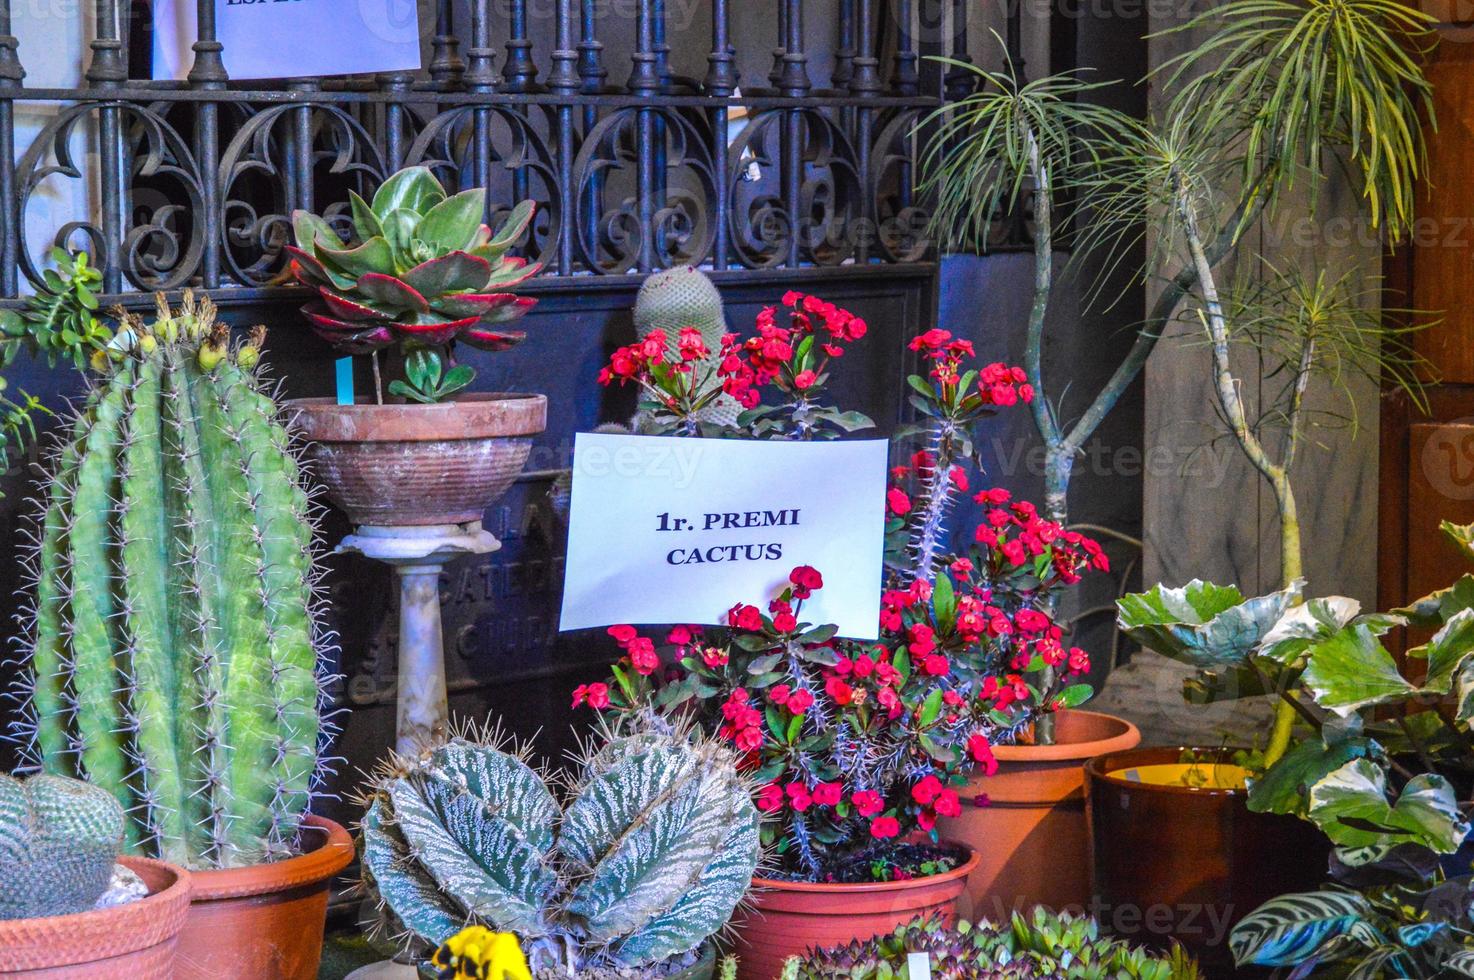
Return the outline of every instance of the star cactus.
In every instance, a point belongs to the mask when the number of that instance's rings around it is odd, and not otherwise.
[[[531,224],[535,203],[522,201],[495,233],[482,220],[486,202],[486,189],[472,189],[450,196],[427,167],[410,167],[395,174],[381,185],[371,203],[350,192],[352,232],[347,244],[324,218],[300,209],[292,214],[296,246],[288,246],[293,276],[318,294],[302,311],[320,337],[348,354],[372,353],[396,345],[405,356],[408,383],[394,382],[390,391],[421,402],[436,402],[466,387],[475,376],[472,368],[453,364],[452,347],[458,341],[489,352],[507,350],[524,339],[525,333],[505,328],[536,304],[535,299],[517,296],[512,290],[542,270],[539,264],[506,254]]]

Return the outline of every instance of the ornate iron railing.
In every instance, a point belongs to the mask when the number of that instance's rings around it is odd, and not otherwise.
[[[934,53],[969,60],[967,0],[838,0],[831,78],[812,78],[803,0],[772,0],[780,36],[769,78],[738,80],[729,0],[713,0],[706,76],[688,80],[672,74],[665,0],[637,0],[636,38],[627,84],[615,84],[601,44],[595,0],[556,0],[554,49],[539,53],[527,36],[528,0],[505,0],[511,25],[497,71],[488,0],[471,0],[468,25],[455,23],[450,0],[437,0],[431,60],[422,74],[394,73],[349,82],[305,79],[275,84],[229,82],[211,0],[198,0],[199,36],[187,82],[130,81],[119,0],[96,0],[96,30],[83,86],[75,89],[26,88],[8,0],[0,0],[0,153],[14,159],[16,105],[52,102],[56,111],[11,170],[0,170],[0,295],[13,297],[41,277],[36,258],[51,241],[90,251],[110,293],[196,287],[224,291],[264,288],[278,281],[293,208],[309,208],[346,223],[348,189],[365,192],[401,165],[426,164],[453,187],[489,186],[488,221],[527,196],[543,205],[523,251],[546,262],[549,275],[570,279],[638,274],[679,263],[748,271],[913,262],[926,258],[925,209],[916,192],[917,126],[931,108],[968,91],[968,75],[923,58]],[[55,181],[85,181],[89,213],[38,235],[29,214],[33,198]],[[1008,16],[1012,56],[1019,46],[1017,2]],[[96,149],[94,168],[76,154],[85,136]]]

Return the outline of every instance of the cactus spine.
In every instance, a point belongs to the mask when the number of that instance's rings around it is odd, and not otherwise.
[[[699,330],[711,357],[697,365],[697,371],[710,371],[717,365],[722,338],[728,331],[722,298],[714,285],[704,273],[690,266],[681,266],[653,274],[646,278],[638,293],[633,317],[638,334],[642,338],[656,330],[664,331],[672,356],[678,356],[675,345],[681,328],[693,327]],[[734,427],[742,408],[731,396],[723,395],[700,413],[699,421]],[[634,428],[640,429],[638,417]]]
[[[19,919],[71,914],[91,909],[107,888],[124,835],[125,817],[118,803],[105,790],[77,780],[41,774],[24,781],[0,774],[0,919]]]
[[[378,778],[362,828],[366,885],[413,938],[434,948],[470,923],[521,937],[533,969],[643,968],[694,950],[724,926],[746,891],[759,859],[758,817],[728,749],[716,744],[694,744],[677,735],[642,734],[616,738],[587,760],[562,812],[544,779],[519,757],[489,745],[458,738],[413,760],[395,759]]]
[[[309,503],[275,405],[252,373],[225,350],[227,334],[208,303],[188,300],[177,317],[162,305],[154,325],[133,321],[54,461],[35,553],[36,601],[30,648],[32,748],[46,772],[83,777],[109,791],[126,809],[128,845],[194,868],[235,867],[288,856],[310,797],[323,733],[319,704]]]

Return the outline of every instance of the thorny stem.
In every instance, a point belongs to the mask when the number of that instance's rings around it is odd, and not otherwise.
[[[383,405],[383,388],[381,370],[379,356],[379,352],[376,350],[370,353],[375,389],[376,404]]]
[[[1239,383],[1232,373],[1227,323],[1211,263],[1205,253],[1195,211],[1185,178],[1179,173],[1174,175],[1174,205],[1182,224],[1194,271],[1206,309],[1203,317],[1211,342],[1217,400],[1241,449],[1273,488],[1279,512],[1281,539],[1281,575],[1283,587],[1288,587],[1304,575],[1297,507],[1287,467],[1274,462],[1250,427],[1241,397]],[[1289,749],[1296,713],[1293,704],[1287,702],[1288,691],[1277,705],[1274,724],[1264,760],[1265,768],[1273,766]]]
[[[931,582],[936,559],[942,547],[943,525],[952,492],[953,438],[955,433],[954,422],[942,419],[937,425],[930,478],[927,482],[925,501],[918,513],[919,519],[914,532],[916,557],[913,578]]]

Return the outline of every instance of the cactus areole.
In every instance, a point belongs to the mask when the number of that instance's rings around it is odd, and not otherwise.
[[[310,506],[276,406],[246,365],[255,363],[260,335],[232,350],[210,304],[186,298],[184,309],[173,314],[162,303],[156,323],[129,321],[101,376],[53,457],[32,559],[35,583],[27,696],[34,759],[49,773],[84,778],[111,793],[124,806],[127,848],[196,869],[239,867],[291,857],[318,773],[324,726],[320,710],[319,636],[315,627]]]

